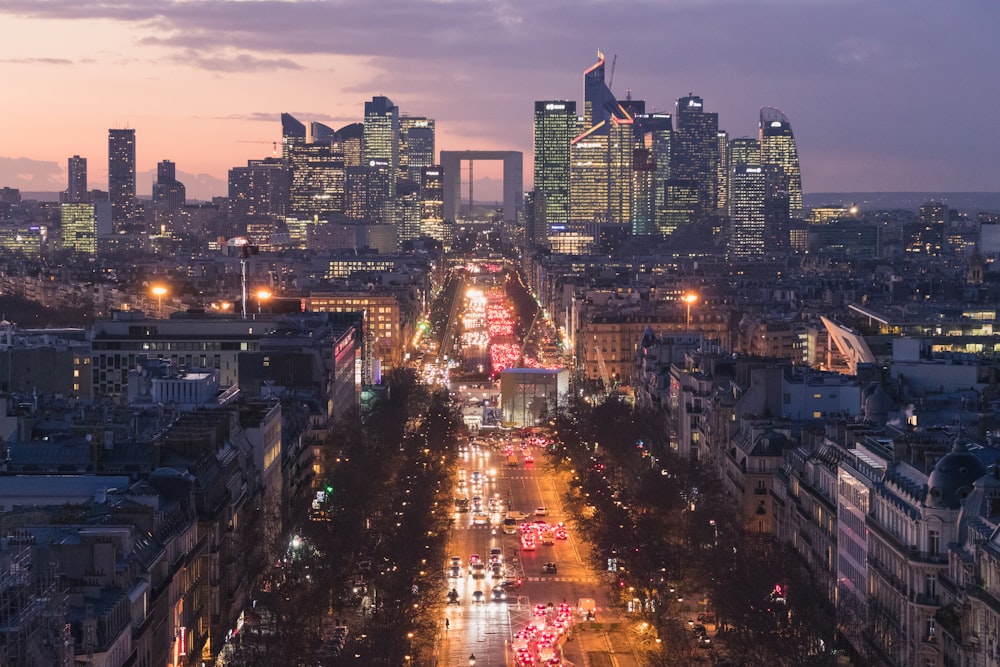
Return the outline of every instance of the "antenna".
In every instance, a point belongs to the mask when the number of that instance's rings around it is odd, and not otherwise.
[[[617,59],[617,54],[614,54],[609,79],[607,84],[609,89],[612,87],[615,70],[616,63]]]

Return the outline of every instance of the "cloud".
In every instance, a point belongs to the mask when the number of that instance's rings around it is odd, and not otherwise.
[[[60,58],[28,57],[30,58],[18,58],[0,59],[0,63],[24,65],[56,65],[58,66],[74,64],[72,60]]]
[[[286,58],[261,58],[245,53],[230,55],[218,53],[203,53],[193,49],[188,49],[172,58],[176,62],[210,71],[231,73],[236,72],[254,72],[284,70],[298,70],[302,68],[298,63]]]
[[[0,156],[0,187],[8,187],[38,191],[63,190],[67,187],[65,172],[61,165],[55,162],[47,161],[41,161],[23,157],[14,158]]]

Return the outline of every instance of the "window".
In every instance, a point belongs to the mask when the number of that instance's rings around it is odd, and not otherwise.
[[[934,529],[928,530],[928,551],[931,555],[935,555],[939,554],[940,548],[940,532]]]

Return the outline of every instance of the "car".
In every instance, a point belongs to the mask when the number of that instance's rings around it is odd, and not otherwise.
[[[551,562],[546,562],[543,566],[543,574],[555,574],[557,571],[557,567],[555,563],[550,561]]]
[[[476,562],[470,566],[470,571],[473,579],[484,579],[486,575],[486,571],[484,563],[480,562]]]
[[[460,604],[458,591],[454,588],[448,592],[447,596],[448,600],[447,604]]]
[[[461,567],[452,565],[449,569],[449,577],[453,578],[457,578],[461,577]]]
[[[491,565],[492,575],[493,578],[502,578],[504,575],[504,568],[501,562],[496,562]]]
[[[542,545],[550,546],[554,545],[555,541],[555,537],[553,531],[549,530],[546,530],[541,533],[540,540]]]
[[[525,464],[529,464],[534,463],[534,457],[531,453],[527,453],[523,456]]]
[[[554,532],[555,538],[559,540],[568,540],[568,532],[565,526],[557,526]]]
[[[534,512],[535,516],[539,516],[540,517],[548,515],[548,511],[546,507],[542,506],[537,506]]]
[[[490,553],[490,563],[498,563],[502,561],[502,549],[498,547],[492,547]]]
[[[473,603],[485,603],[485,596],[482,590],[475,590],[472,595],[472,599]]]
[[[513,591],[520,587],[522,582],[518,576],[517,578],[505,578],[501,585],[505,590],[509,591]]]
[[[492,601],[506,601],[506,592],[503,586],[498,585],[493,587],[492,592]]]
[[[489,516],[483,513],[474,513],[472,519],[474,525],[487,525],[490,523]]]

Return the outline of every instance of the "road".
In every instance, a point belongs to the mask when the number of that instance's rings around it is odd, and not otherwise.
[[[475,524],[473,512],[455,512],[448,553],[461,559],[461,570],[447,581],[458,593],[458,604],[448,604],[441,625],[435,664],[445,667],[466,666],[474,655],[476,667],[515,665],[511,644],[515,633],[529,623],[534,605],[567,602],[576,610],[579,598],[595,598],[599,609],[596,623],[583,623],[577,614],[568,640],[561,643],[564,665],[631,667],[639,665],[624,622],[609,605],[605,585],[585,560],[589,547],[570,529],[566,540],[556,540],[552,546],[539,543],[534,551],[521,549],[520,534],[504,534],[501,525],[503,511],[488,512],[490,524]],[[498,510],[524,513],[528,522],[540,519],[552,524],[561,521],[572,527],[571,517],[563,511],[559,486],[565,483],[545,463],[545,455],[534,449],[528,451],[538,459],[535,463],[525,463],[523,454],[515,444],[519,465],[510,468],[502,452],[485,447],[471,446],[460,464],[459,481],[455,495],[467,495],[471,502],[478,495],[487,511],[490,498],[499,499]],[[470,572],[470,557],[475,554],[488,563],[493,548],[500,548],[507,578],[520,578],[523,584],[503,601],[492,601],[493,586],[503,581],[488,571],[483,579],[475,579]],[[554,561],[557,573],[543,573],[543,564]],[[483,591],[483,603],[474,602],[475,590]],[[535,510],[545,506],[547,515],[535,517]],[[474,484],[477,471],[483,480],[481,487]],[[448,561],[441,566],[449,570]]]

